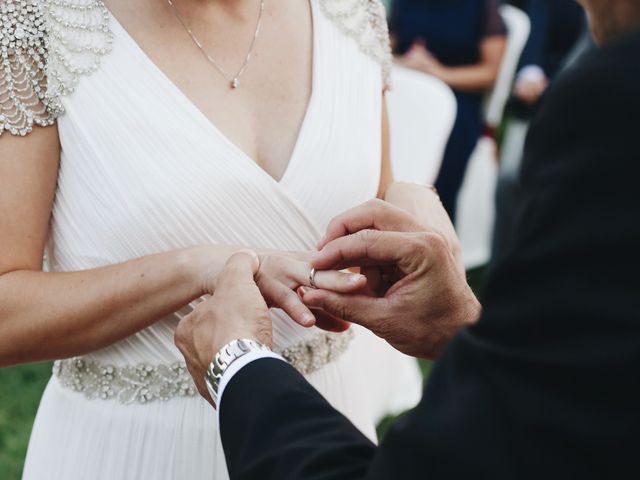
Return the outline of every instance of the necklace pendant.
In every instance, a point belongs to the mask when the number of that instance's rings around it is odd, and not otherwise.
[[[238,89],[240,85],[240,82],[238,78],[234,78],[231,83],[231,88],[234,89]]]

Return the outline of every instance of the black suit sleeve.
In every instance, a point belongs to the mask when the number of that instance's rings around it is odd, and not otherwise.
[[[375,446],[365,437],[343,416],[333,409],[315,389],[292,367],[283,361],[275,359],[261,359],[251,363],[235,375],[225,389],[220,407],[220,427],[227,464],[231,479],[255,480],[320,479],[350,480],[364,477],[376,452]]]
[[[343,417],[336,413],[296,372],[274,360],[255,362],[232,379],[221,404],[222,437],[232,480],[241,479],[428,479],[629,478],[629,472],[640,472],[640,456],[636,453],[640,429],[640,197],[637,186],[640,173],[637,114],[640,110],[640,34],[600,52],[566,74],[552,87],[535,121],[526,147],[517,224],[507,250],[497,261],[489,277],[483,317],[475,327],[465,330],[451,343],[437,363],[420,405],[393,426],[380,447],[376,449]]]

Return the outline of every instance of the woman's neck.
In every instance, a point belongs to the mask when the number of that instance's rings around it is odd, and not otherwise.
[[[255,7],[259,4],[260,0],[177,0],[179,3],[190,9],[210,8],[211,7],[220,8],[231,15],[242,17],[250,13],[254,13]]]

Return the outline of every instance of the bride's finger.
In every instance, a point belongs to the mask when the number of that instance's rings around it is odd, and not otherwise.
[[[315,271],[312,280],[310,270],[308,279],[303,285],[311,287],[343,293],[351,293],[362,289],[368,284],[365,275],[348,272],[343,272],[331,270],[321,271]]]
[[[358,273],[331,270],[313,271],[311,266],[308,263],[299,261],[289,264],[287,268],[292,282],[289,286],[293,288],[300,286],[312,287],[343,293],[349,293],[357,291],[363,288],[367,285],[367,280],[365,276]]]
[[[302,301],[296,292],[288,288],[284,285],[275,286],[275,298],[276,306],[284,311],[297,323],[304,327],[310,327],[314,325],[317,320],[311,311]]]

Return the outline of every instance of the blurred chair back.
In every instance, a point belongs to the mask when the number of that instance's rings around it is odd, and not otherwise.
[[[462,187],[459,193],[456,220],[456,230],[461,242],[465,268],[468,270],[486,265],[490,261],[493,229],[495,222],[495,192],[497,183],[498,169],[496,146],[494,139],[485,136],[481,138],[469,162]]]
[[[447,143],[456,117],[457,107],[455,96],[448,86],[434,77],[415,71],[400,67],[394,66],[392,72],[392,89],[387,95],[390,124],[391,150],[391,159],[395,180],[402,181],[433,184],[440,168]]]
[[[498,173],[497,148],[494,139],[485,135],[480,141],[469,161],[464,181],[459,194],[456,228],[462,244],[465,265],[467,269],[483,266],[489,262],[491,255],[491,247],[495,216],[495,191]],[[507,46],[494,90],[488,95],[485,106],[485,121],[488,133],[496,130],[501,124],[506,104],[511,94],[513,84],[520,58],[530,34],[530,20],[524,12],[506,4],[500,10],[508,31]]]
[[[531,26],[530,21],[526,13],[510,5],[504,5],[499,9],[508,31],[506,50],[502,61],[495,87],[488,97],[485,106],[485,120],[487,125],[492,128],[497,128],[502,120],[506,104],[510,96],[517,68],[523,51],[530,34]]]

